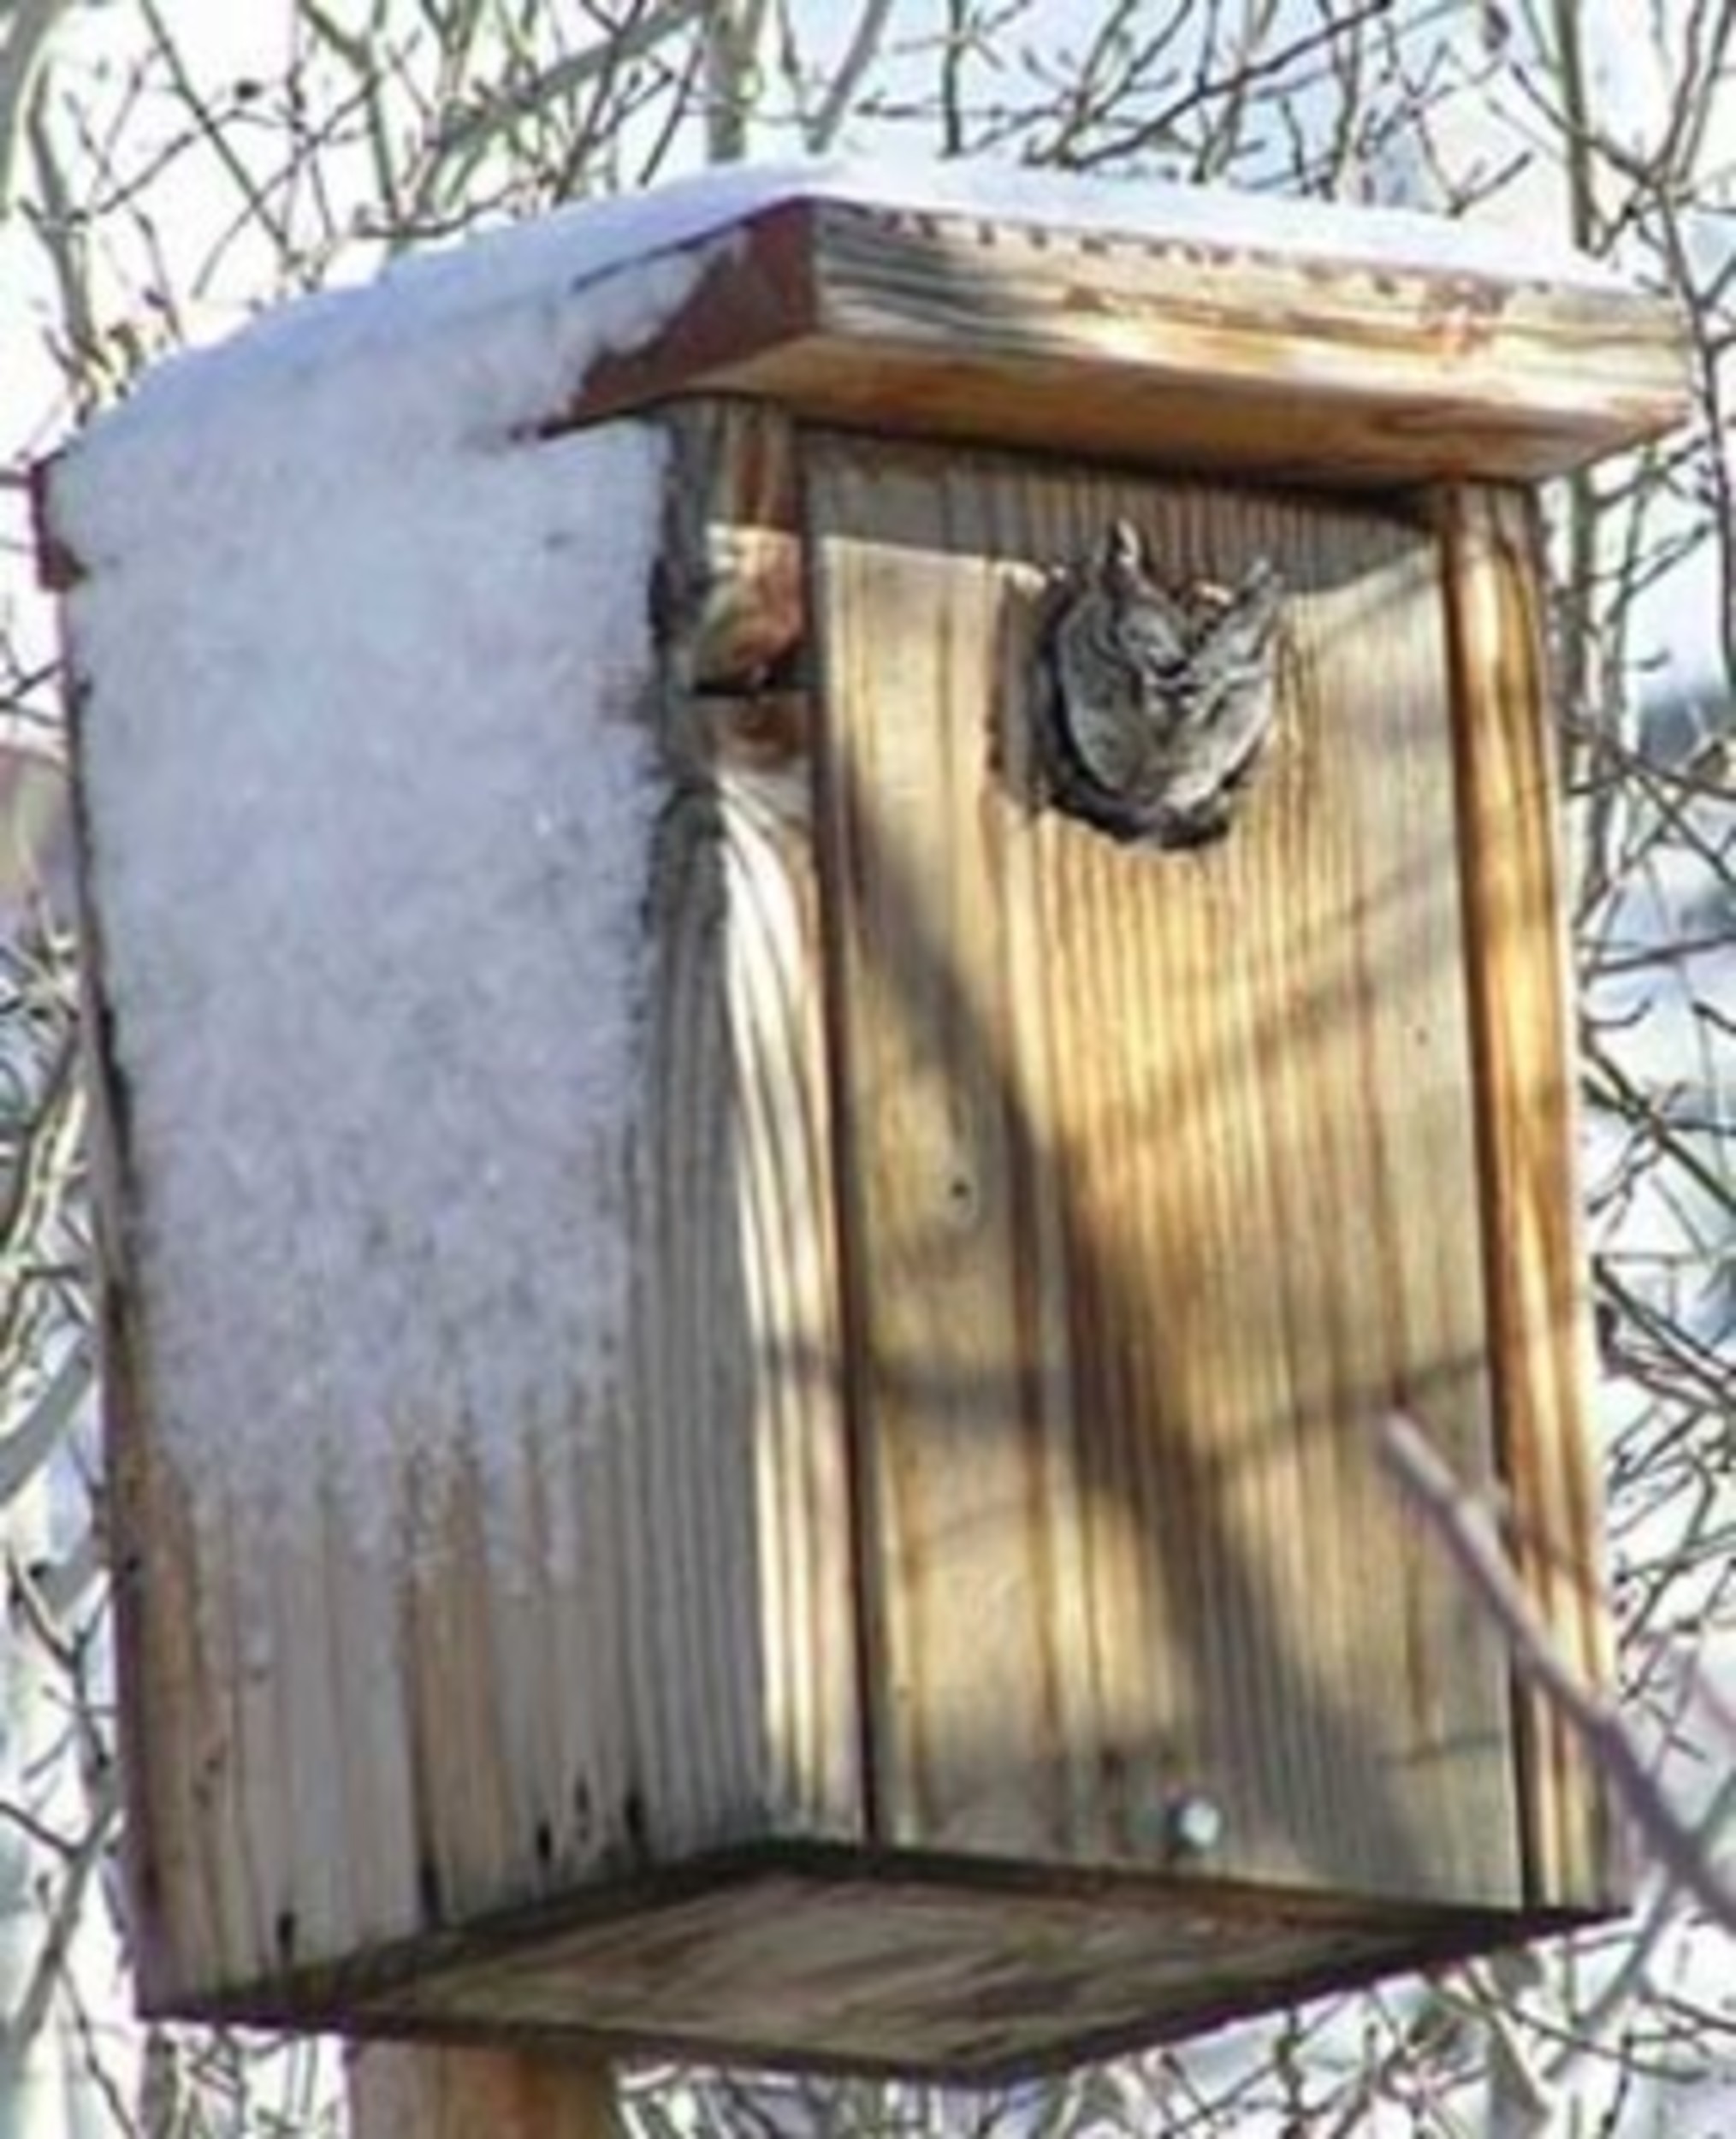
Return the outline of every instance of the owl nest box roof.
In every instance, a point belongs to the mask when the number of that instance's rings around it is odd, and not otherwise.
[[[472,384],[489,375],[483,421],[524,439],[548,436],[684,395],[740,396],[832,425],[1338,489],[1385,487],[1443,477],[1534,483],[1656,438],[1688,414],[1686,329],[1676,309],[1582,255],[1499,229],[1421,215],[1158,183],[1093,181],[978,165],[862,167],[815,163],[714,170],[643,193],[583,204],[453,250],[394,263],[368,288],[323,293],[269,315],[219,347],[167,363],[80,442],[73,459],[102,464],[206,431],[211,410],[263,406],[317,374],[413,370],[419,352],[463,340]],[[97,564],[59,512],[53,465],[42,485],[38,548],[45,580],[64,587]]]
[[[916,177],[816,169],[751,175],[715,224],[678,242],[704,248],[692,289],[647,340],[596,360],[555,429],[688,392],[769,399],[804,417],[840,425],[1349,488],[1447,477],[1534,482],[1656,436],[1686,413],[1681,323],[1672,309],[1581,256],[1443,219],[1208,190],[943,168]]]

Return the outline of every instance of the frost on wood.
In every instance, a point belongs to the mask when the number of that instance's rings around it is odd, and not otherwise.
[[[503,276],[483,246],[470,287],[453,268],[302,311],[170,372],[73,453],[55,479],[56,521],[88,571],[71,602],[92,879],[129,1135],[147,1369],[160,1438],[206,1527],[222,1522],[241,1555],[269,1538],[311,1538],[324,1496],[355,1538],[383,1547],[408,1467],[434,1489],[459,1465],[498,1524],[528,1463],[582,1446],[613,1406],[629,1306],[625,1188],[650,956],[644,909],[660,785],[645,697],[652,664],[647,596],[661,507],[659,436],[633,424],[539,443],[528,434],[599,347],[644,332],[689,286],[684,264],[575,299],[560,283]]]

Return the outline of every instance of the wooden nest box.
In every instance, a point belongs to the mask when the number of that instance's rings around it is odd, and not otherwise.
[[[1573,1068],[1534,484],[1658,432],[1683,406],[1673,319],[1587,269],[1524,264],[1456,228],[1204,195],[1028,188],[1010,206],[742,174],[492,240],[169,370],[46,474],[44,554],[66,591],[82,810],[132,1888],[144,1995],[155,2012],[304,2027],[978,2077],[1076,2059],[1597,1916],[1622,1898],[1598,1782],[1383,1475],[1374,1422],[1403,1408],[1473,1491],[1503,1496],[1530,1600],[1577,1669],[1605,1668],[1573,1202]]]

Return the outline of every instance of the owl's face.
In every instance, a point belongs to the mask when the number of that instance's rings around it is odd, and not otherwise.
[[[1055,613],[1045,637],[1046,755],[1056,801],[1113,836],[1166,845],[1194,844],[1222,833],[1275,715],[1277,660],[1284,593],[1283,577],[1267,559],[1257,559],[1235,588],[1197,579],[1179,589],[1163,586],[1146,572],[1143,539],[1131,523],[1119,519],[1110,527],[1082,583]]]

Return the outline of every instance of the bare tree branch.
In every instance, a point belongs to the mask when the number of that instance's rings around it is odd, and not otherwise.
[[[1484,1500],[1459,1484],[1415,1420],[1395,1412],[1381,1421],[1378,1437],[1383,1461],[1485,1610],[1499,1626],[1517,1668],[1573,1729],[1662,1870],[1719,1923],[1736,1933],[1736,1887],[1715,1859],[1715,1833],[1697,1834],[1670,1808],[1625,1719],[1609,1700],[1585,1684],[1564,1660],[1503,1549],[1495,1520]]]

